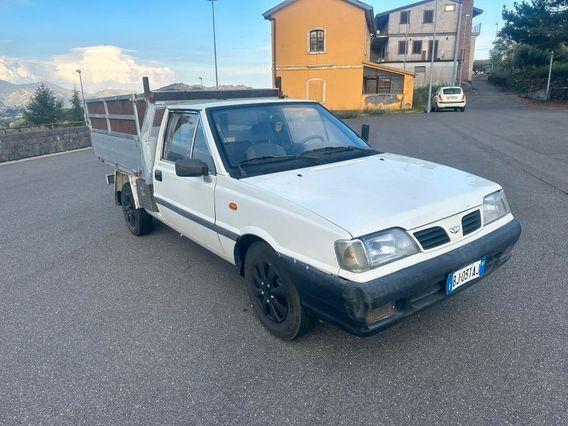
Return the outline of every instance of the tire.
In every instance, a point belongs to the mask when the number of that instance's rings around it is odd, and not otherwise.
[[[464,107],[460,108],[461,113],[462,112],[465,112],[466,108]]]
[[[250,246],[245,258],[245,279],[249,298],[258,319],[269,332],[280,339],[288,341],[295,339],[305,334],[313,327],[315,320],[303,307],[297,290],[273,249],[267,243],[259,241]]]
[[[140,236],[150,233],[153,229],[153,218],[143,209],[137,209],[136,210],[131,188],[129,182],[123,186],[121,193],[121,203],[124,217],[128,228],[133,235]]]

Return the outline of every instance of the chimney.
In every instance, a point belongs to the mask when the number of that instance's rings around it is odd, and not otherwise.
[[[472,48],[473,14],[474,0],[462,0],[462,17],[461,28],[459,37],[460,43],[460,55],[464,55],[459,57],[460,63],[463,57],[463,59],[460,69],[462,82],[470,82],[472,79]]]

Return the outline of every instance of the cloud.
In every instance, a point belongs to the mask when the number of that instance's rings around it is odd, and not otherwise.
[[[114,89],[140,89],[142,76],[149,76],[152,87],[159,87],[175,82],[175,74],[171,69],[154,63],[142,62],[133,56],[131,51],[112,45],[99,45],[73,49],[65,54],[56,55],[45,61],[29,60],[0,56],[0,79],[15,83],[26,83],[46,80],[67,87],[71,87],[77,83],[78,78],[76,70],[81,69],[87,90],[92,92],[109,88]]]
[[[153,86],[158,87],[172,83],[175,79],[175,74],[170,68],[139,63],[126,49],[110,45],[100,45],[74,49],[67,54],[55,56],[53,62],[55,69],[54,75],[55,80],[67,82],[76,82],[77,78],[76,70],[81,69],[89,90],[99,90],[107,88],[119,88],[140,89],[142,76],[148,76]]]
[[[5,80],[14,83],[24,83],[33,81],[38,78],[32,71],[26,62],[18,58],[12,58],[4,56],[0,56],[0,80]]]

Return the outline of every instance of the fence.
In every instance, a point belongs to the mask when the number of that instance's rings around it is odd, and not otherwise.
[[[37,125],[30,125],[10,127],[0,127],[0,135],[4,135],[8,134],[29,132],[49,130],[64,128],[78,127],[85,126],[85,122],[83,120],[78,122],[70,122],[56,123]]]

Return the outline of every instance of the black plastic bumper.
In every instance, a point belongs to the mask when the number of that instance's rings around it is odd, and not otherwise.
[[[372,335],[389,327],[404,318],[424,308],[464,290],[489,275],[509,259],[513,247],[520,237],[521,227],[518,221],[513,220],[497,230],[466,245],[432,259],[365,283],[357,283],[335,276],[329,275],[289,258],[281,256],[299,292],[304,306],[316,316],[333,324],[350,333],[362,336]],[[467,284],[448,295],[445,290],[445,285],[448,274],[482,258],[487,257],[486,271],[483,277]],[[394,304],[396,312],[387,318],[368,324],[367,317],[371,311],[389,304]]]

